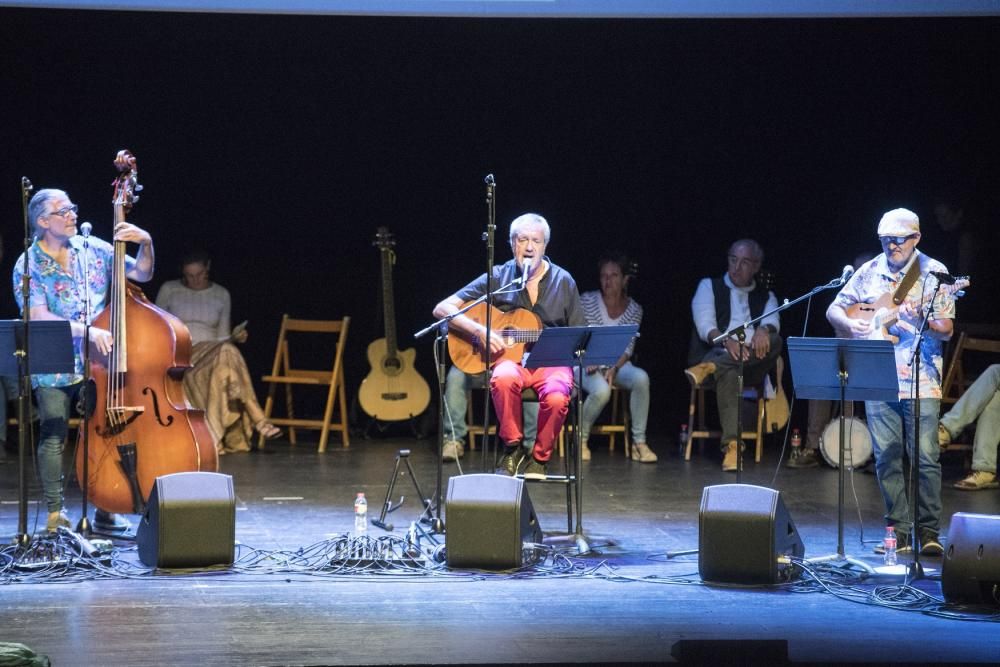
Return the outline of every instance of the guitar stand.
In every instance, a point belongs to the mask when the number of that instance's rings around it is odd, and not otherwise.
[[[392,425],[401,422],[394,422],[382,421],[375,417],[369,417],[366,425],[363,430],[362,435],[363,439],[371,439],[373,430],[379,435],[386,433]],[[420,428],[418,422],[418,416],[412,414],[407,421],[409,425],[412,437],[416,439],[423,439],[427,436]]]
[[[405,464],[406,470],[423,505],[423,510],[417,522],[431,525],[433,532],[443,532],[440,519],[436,519],[433,515],[436,509],[432,500],[424,495],[420,487],[409,460],[410,449],[400,449],[397,454],[388,484],[383,506],[378,519],[372,519],[371,523],[375,526],[390,532],[394,529],[394,525],[385,521],[388,514],[400,508],[405,500],[405,496],[401,496],[398,503],[393,504],[391,500],[397,478],[400,473],[400,461]]]

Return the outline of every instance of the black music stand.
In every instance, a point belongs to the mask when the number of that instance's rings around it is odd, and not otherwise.
[[[846,461],[845,452],[845,403],[853,400],[896,402],[899,392],[894,350],[891,342],[883,340],[858,340],[835,338],[802,338],[790,337],[787,341],[794,389],[797,397],[840,401],[838,488],[838,546],[836,554],[807,559],[811,562],[843,561],[857,566],[872,575],[875,570],[868,564],[845,555],[843,533],[844,489]]]
[[[589,327],[550,327],[543,330],[527,356],[524,367],[530,369],[545,367],[570,367],[576,369],[576,404],[574,429],[575,453],[572,474],[567,476],[566,484],[576,483],[576,521],[574,535],[578,553],[582,554],[591,551],[582,527],[582,458],[580,421],[582,413],[582,379],[586,366],[610,366],[616,364],[632,341],[638,334],[638,325],[616,325]]]
[[[19,388],[18,404],[19,434],[18,456],[19,476],[19,510],[17,543],[25,547],[30,541],[27,531],[27,471],[26,462],[27,440],[31,425],[30,377],[27,373],[42,374],[74,372],[74,349],[69,321],[30,321],[27,342],[24,335],[25,325],[24,320],[0,320],[0,375],[17,376]],[[24,350],[30,350],[31,356],[29,368]]]

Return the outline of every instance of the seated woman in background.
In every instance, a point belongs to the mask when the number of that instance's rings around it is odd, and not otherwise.
[[[205,251],[196,250],[189,253],[182,261],[182,279],[165,282],[157,294],[156,305],[179,318],[189,328],[193,346],[191,363],[193,367],[184,374],[183,384],[186,396],[193,406],[203,410],[220,454],[250,450],[251,440],[255,431],[268,439],[279,437],[282,432],[264,418],[264,413],[255,396],[251,379],[243,356],[233,343],[244,343],[249,335],[244,326],[231,330],[231,302],[229,290],[209,280],[210,258]]]
[[[613,367],[588,367],[583,380],[583,387],[586,394],[581,417],[582,453],[584,461],[591,457],[587,442],[592,426],[609,400],[612,385],[630,391],[631,433],[633,442],[631,453],[633,460],[645,463],[655,463],[658,456],[647,446],[646,433],[649,405],[649,378],[645,371],[633,365],[630,360],[636,343],[634,339]],[[626,273],[628,261],[621,255],[605,255],[598,261],[600,290],[582,293],[581,300],[588,326],[641,324],[643,308],[628,296],[627,289],[629,277]]]

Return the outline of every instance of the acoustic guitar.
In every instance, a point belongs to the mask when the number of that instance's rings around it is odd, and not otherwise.
[[[454,328],[449,331],[448,342],[449,355],[454,365],[469,374],[481,373],[503,360],[509,359],[519,363],[524,355],[526,345],[537,341],[543,328],[541,320],[529,310],[518,308],[507,312],[503,312],[492,306],[481,303],[466,311],[465,316],[484,326],[488,307],[491,312],[491,329],[500,336],[504,343],[504,347],[500,353],[491,357],[488,346],[484,349],[478,337],[471,336]]]
[[[847,309],[847,314],[850,318],[867,320],[871,323],[871,329],[867,335],[857,337],[873,340],[888,340],[894,344],[898,343],[898,337],[889,333],[888,329],[898,321],[899,307],[893,303],[893,292],[886,292],[873,303],[860,303],[854,304]],[[957,293],[971,284],[968,275],[956,279],[955,283],[951,285],[941,285],[939,292],[959,296]],[[920,311],[928,305],[937,292],[932,292],[922,297],[919,306]]]
[[[414,369],[415,349],[399,350],[397,345],[392,278],[392,267],[395,262],[394,239],[386,227],[378,227],[375,245],[380,249],[385,336],[372,342],[367,349],[367,355],[371,370],[362,383],[359,390],[359,402],[363,410],[372,417],[381,421],[400,421],[409,419],[424,412],[428,407],[430,399],[429,383]]]

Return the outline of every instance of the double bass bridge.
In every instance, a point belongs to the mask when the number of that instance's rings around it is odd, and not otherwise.
[[[116,436],[120,434],[145,411],[145,406],[115,406],[113,407],[108,407],[105,412],[106,420],[106,426],[102,429],[97,430],[98,434],[103,437]]]

